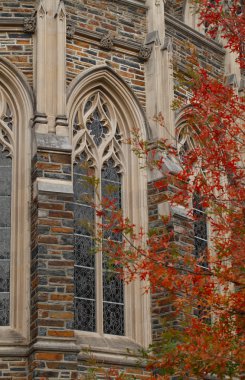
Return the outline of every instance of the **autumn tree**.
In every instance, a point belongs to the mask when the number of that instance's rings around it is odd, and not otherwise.
[[[209,232],[208,243],[200,247],[193,236],[193,247],[183,251],[176,240],[171,214],[162,215],[160,223],[147,231],[139,230],[116,209],[110,199],[104,199],[102,208],[98,212],[106,218],[103,227],[123,236],[123,240],[119,243],[110,239],[104,249],[108,256],[121,273],[127,283],[138,277],[148,281],[149,287],[144,291],[164,291],[171,299],[172,309],[171,320],[165,320],[162,337],[145,355],[148,369],[152,371],[154,377],[165,379],[175,376],[184,379],[194,377],[204,379],[213,374],[217,379],[233,378],[242,374],[244,370],[244,263],[245,256],[244,231],[244,106],[243,99],[232,87],[225,85],[225,79],[211,77],[194,56],[190,66],[188,78],[182,78],[191,93],[185,115],[186,131],[189,137],[182,142],[171,144],[166,140],[159,141],[153,146],[148,142],[141,139],[139,131],[134,131],[134,138],[129,142],[136,153],[145,161],[148,168],[162,172],[162,178],[154,183],[156,191],[162,194],[162,200],[173,207],[180,205],[191,221],[193,230],[199,225],[208,225]],[[194,2],[200,15],[200,23],[204,23],[211,38],[219,34],[226,48],[237,54],[237,61],[244,70],[244,48],[243,41],[245,29],[244,11],[240,1],[198,0]],[[179,168],[178,172],[166,171],[165,159],[172,160]],[[158,115],[159,126],[164,128],[164,115]],[[174,107],[183,107],[183,103],[176,101]]]

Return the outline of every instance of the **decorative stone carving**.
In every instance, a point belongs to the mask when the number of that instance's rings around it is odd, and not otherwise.
[[[167,50],[168,52],[172,52],[173,47],[172,45],[172,41],[171,37],[165,37],[163,47],[162,45],[162,50]]]
[[[111,34],[109,32],[108,34],[104,34],[101,39],[100,41],[100,45],[103,49],[107,50],[111,50],[113,46],[113,38]]]
[[[152,46],[145,45],[143,44],[140,49],[138,53],[138,56],[139,60],[144,62],[148,60],[150,57],[152,50]]]
[[[30,17],[28,17],[24,18],[24,31],[28,33],[34,33],[36,29],[36,12]]]
[[[72,39],[74,37],[75,31],[75,26],[72,21],[68,21],[67,23],[66,30],[66,34],[68,38]]]

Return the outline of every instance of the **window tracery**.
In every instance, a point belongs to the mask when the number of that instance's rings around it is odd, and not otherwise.
[[[75,116],[73,126],[74,166],[75,228],[75,328],[79,330],[117,335],[124,335],[125,331],[124,322],[124,284],[117,276],[115,270],[108,265],[102,251],[95,253],[95,242],[99,219],[95,212],[93,204],[104,198],[113,199],[116,208],[121,209],[122,205],[122,193],[124,166],[123,161],[123,153],[121,148],[122,136],[118,123],[117,113],[112,103],[99,91],[87,97],[80,105]],[[118,241],[121,237],[108,231],[103,232],[103,241],[109,238]]]

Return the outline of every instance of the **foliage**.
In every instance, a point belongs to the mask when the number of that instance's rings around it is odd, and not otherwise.
[[[139,277],[148,284],[144,291],[161,292],[171,307],[170,314],[163,322],[163,334],[146,354],[148,369],[153,370],[153,377],[168,379],[173,375],[181,379],[188,379],[192,377],[205,378],[210,375],[215,375],[217,379],[232,378],[239,375],[245,370],[244,363],[244,260],[245,245],[244,241],[244,118],[245,107],[242,97],[237,95],[234,89],[224,84],[224,78],[213,78],[205,69],[200,66],[197,59],[193,57],[186,84],[192,95],[188,102],[184,116],[193,143],[191,147],[181,147],[181,158],[176,145],[162,139],[154,147],[148,142],[141,139],[139,131],[133,131],[133,137],[129,142],[138,156],[146,159],[148,168],[161,174],[161,179],[154,182],[155,190],[162,202],[170,205],[170,214],[161,216],[155,226],[146,232],[132,224],[117,210],[112,200],[106,199],[97,214],[107,220],[102,226],[103,230],[107,229],[124,237],[123,241],[108,240],[107,246],[103,243],[103,249],[127,283]],[[244,63],[242,40],[244,33],[244,15],[237,0],[228,3],[218,0],[197,0],[201,22],[209,26],[209,32],[212,37],[218,31],[226,41],[228,47],[237,54],[242,68]],[[193,192],[199,194],[201,208],[206,216],[210,231],[208,247],[196,256],[190,243],[185,250],[178,240],[173,221],[173,209],[177,206],[187,211],[186,218],[190,226],[195,220],[192,210],[192,201]],[[180,170],[174,173],[166,169],[165,160],[173,162]],[[162,115],[157,115],[158,122],[164,129],[164,120]],[[179,108],[184,106],[177,101],[174,106]]]

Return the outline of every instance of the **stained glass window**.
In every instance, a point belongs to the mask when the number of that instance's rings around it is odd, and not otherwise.
[[[202,258],[201,264],[204,266],[207,266],[206,253],[208,243],[207,240],[208,239],[207,232],[207,218],[205,210],[202,205],[201,200],[201,196],[199,192],[194,192],[193,197],[193,206],[194,228],[194,243],[195,247],[194,251],[197,258]]]
[[[122,179],[120,158],[121,150],[121,133],[116,118],[116,113],[113,107],[99,91],[85,100],[81,105],[74,118],[73,136],[75,149],[74,154],[74,183],[75,249],[75,326],[77,330],[117,335],[124,335],[125,331],[124,324],[124,286],[122,281],[118,276],[116,269],[109,265],[102,249],[95,248],[99,217],[95,214],[94,204],[103,198],[107,198],[114,201],[116,209],[121,209],[122,185]],[[108,239],[120,241],[121,235],[108,231],[102,231],[104,243]]]
[[[12,160],[7,151],[3,151],[3,147],[0,143],[0,326],[5,326],[9,325],[9,314],[10,282],[10,248],[11,226],[11,194],[12,172]]]

